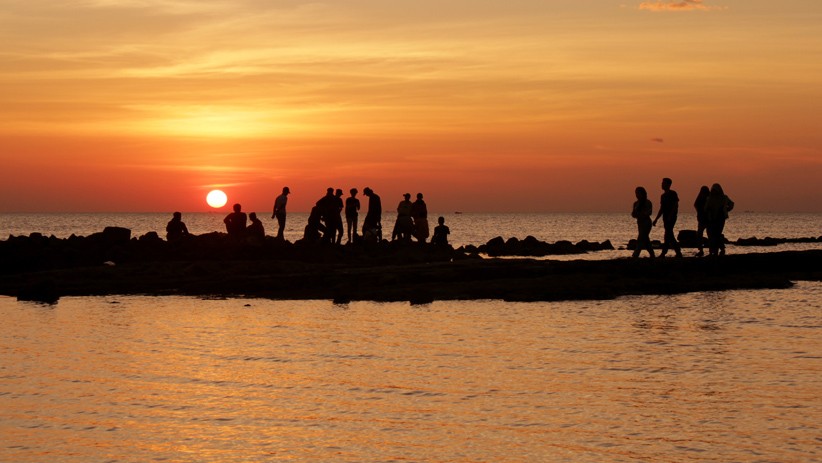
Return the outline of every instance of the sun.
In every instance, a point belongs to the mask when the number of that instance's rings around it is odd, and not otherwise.
[[[214,208],[219,208],[224,206],[227,202],[227,195],[223,191],[219,190],[212,190],[207,194],[206,201],[208,205]]]

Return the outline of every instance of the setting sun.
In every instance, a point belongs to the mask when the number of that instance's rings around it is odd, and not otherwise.
[[[206,200],[209,206],[215,208],[219,208],[223,206],[227,203],[227,195],[223,191],[219,190],[211,190],[207,195]]]

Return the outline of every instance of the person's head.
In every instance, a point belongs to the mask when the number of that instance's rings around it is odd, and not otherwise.
[[[177,220],[180,220],[181,218],[181,212],[174,212],[173,214],[173,218]]]
[[[351,188],[350,191],[350,195],[353,197],[357,195],[358,193],[358,192],[357,188]]]
[[[238,203],[233,205],[233,210],[236,212],[240,212],[241,210],[241,205]]]
[[[249,217],[252,221],[256,221],[257,220],[257,216],[255,212],[251,212],[249,215]]]
[[[403,194],[403,196],[406,201],[410,200],[411,195],[409,194],[411,193],[407,193]]]
[[[416,197],[418,200],[422,200],[423,198],[423,194],[421,193],[417,193]]]
[[[640,200],[646,200],[647,198],[647,192],[644,187],[640,186],[637,186],[635,190],[635,194],[637,199]]]
[[[369,196],[373,194],[373,190],[369,187],[366,187],[363,192],[365,194],[363,195]]]
[[[327,190],[327,195],[329,196],[333,196],[334,192],[334,188],[332,187],[328,187]]]
[[[666,177],[662,179],[662,183],[661,185],[663,190],[667,191],[668,190],[669,190],[672,184],[672,180],[671,179]]]
[[[720,184],[716,183],[714,184],[713,184],[710,191],[711,195],[724,195],[724,192]]]
[[[336,189],[335,194],[337,197],[341,197],[343,194],[343,190],[341,189]]]
[[[285,186],[287,187],[283,187],[282,193],[286,195],[287,195],[291,192],[290,191],[289,187]]]
[[[438,218],[438,224],[440,225],[444,225],[445,219],[445,218],[441,216],[439,217]]]
[[[703,197],[707,196],[710,194],[710,190],[708,186],[704,185],[700,188],[700,190],[698,196]]]

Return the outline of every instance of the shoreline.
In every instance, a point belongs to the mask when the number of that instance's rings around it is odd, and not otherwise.
[[[479,258],[402,263],[373,260],[366,262],[308,262],[262,259],[178,260],[168,261],[154,260],[111,265],[85,266],[4,274],[0,282],[0,294],[37,302],[52,303],[65,296],[147,295],[155,296],[178,295],[209,297],[261,298],[285,300],[332,300],[338,303],[357,301],[428,303],[435,301],[492,299],[523,302],[577,300],[606,300],[629,295],[663,295],[702,291],[742,289],[778,289],[791,287],[796,280],[822,281],[822,250],[730,255],[717,258],[624,258],[595,261],[575,260],[571,261]]]

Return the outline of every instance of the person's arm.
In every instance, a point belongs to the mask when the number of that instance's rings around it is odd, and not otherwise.
[[[661,198],[660,203],[660,207],[657,215],[655,219],[653,220],[652,225],[656,227],[657,222],[659,219],[663,214],[664,206],[663,208],[664,203],[664,199]],[[651,215],[650,213],[649,216]]]

